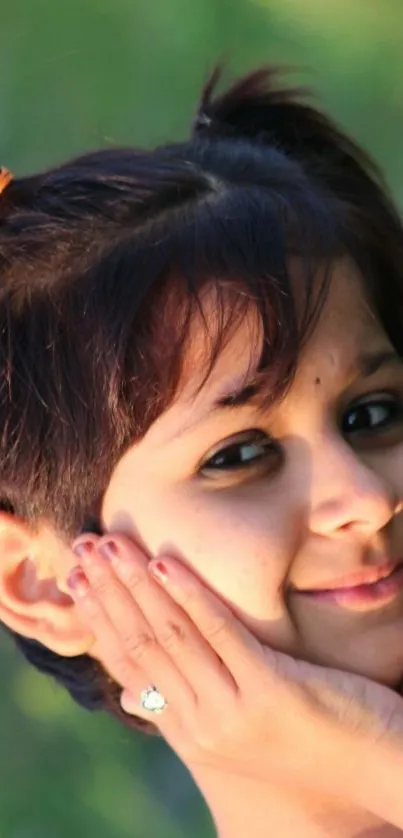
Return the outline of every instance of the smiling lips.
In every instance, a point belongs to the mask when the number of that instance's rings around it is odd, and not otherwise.
[[[299,588],[293,589],[299,593],[313,593],[323,591],[327,591],[349,589],[363,585],[369,585],[375,583],[384,578],[389,576],[403,561],[396,562],[390,562],[384,565],[361,568],[360,570],[331,581],[319,584],[314,588]]]

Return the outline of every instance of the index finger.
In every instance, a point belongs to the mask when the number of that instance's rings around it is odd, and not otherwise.
[[[241,622],[226,604],[206,586],[189,570],[178,561],[170,557],[162,559],[152,559],[148,565],[148,571],[168,592],[186,613],[223,662],[233,677],[239,688],[257,677],[264,667],[267,676],[267,665],[261,643]],[[165,579],[161,572],[162,567],[166,572]]]

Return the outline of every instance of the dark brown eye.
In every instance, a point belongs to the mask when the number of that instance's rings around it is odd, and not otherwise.
[[[282,458],[282,452],[278,445],[262,431],[247,431],[228,442],[202,462],[199,471],[210,476],[216,473],[217,475],[249,469],[259,466],[269,467],[270,465],[277,466]]]
[[[394,427],[403,421],[403,407],[401,399],[391,396],[385,396],[378,399],[357,404],[349,409],[344,416],[342,422],[342,430],[345,435],[356,434],[361,433],[365,435],[379,431],[383,431]]]

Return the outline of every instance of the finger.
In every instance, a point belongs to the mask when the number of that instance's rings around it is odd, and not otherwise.
[[[148,565],[148,572],[168,591],[170,595],[185,612],[222,661],[240,689],[257,681],[261,675],[262,671],[267,673],[267,664],[264,658],[264,648],[255,636],[249,631],[226,605],[190,571],[174,558],[152,559]],[[162,566],[166,573],[165,577],[161,576]]]
[[[110,619],[119,635],[129,637],[140,631],[149,631],[174,665],[199,701],[207,701],[213,693],[223,695],[225,687],[235,693],[236,689],[234,682],[218,657],[188,617],[178,605],[152,578],[147,571],[148,561],[143,557],[137,560],[133,554],[133,544],[120,537],[114,537],[115,552],[111,554],[112,567],[106,559],[90,555],[88,572],[95,572],[104,590],[104,604]],[[162,684],[157,660],[152,661],[154,643],[147,652],[147,669]],[[100,552],[111,539],[107,537],[98,542],[97,546]],[[125,648],[130,647],[130,641]]]
[[[130,690],[135,689],[136,682],[133,678],[136,668],[132,661],[130,665],[122,653],[121,642],[113,628],[99,600],[92,590],[88,579],[80,566],[76,566],[70,572],[67,580],[67,584],[85,622],[91,626],[92,631],[103,651],[103,660],[112,678],[122,686],[130,684]],[[143,678],[148,677],[143,673]]]
[[[123,637],[116,630],[104,605],[104,583],[97,578],[93,568],[90,573],[87,568],[85,574],[81,567],[76,567],[70,575],[68,582],[70,588],[75,574],[79,574],[80,587],[71,589],[76,602],[97,640],[102,653],[102,663],[117,683],[137,698],[140,707],[141,692],[152,685],[156,686],[174,712],[190,712],[195,700],[188,685],[183,680],[179,673],[175,673],[174,667],[156,641],[155,637],[133,601],[130,608],[124,599],[125,592],[123,588],[115,595],[120,606],[125,613],[132,612],[131,622],[125,629]],[[133,631],[133,609],[136,613],[135,622],[136,627]],[[152,712],[146,718],[151,718]],[[116,587],[119,581],[115,580]]]
[[[141,705],[142,694],[147,688],[148,675],[144,670],[122,655],[121,643],[110,624],[102,606],[92,591],[90,586],[80,567],[76,567],[71,572],[69,579],[69,587],[76,576],[75,587],[70,589],[83,617],[89,624],[98,641],[101,642],[103,651],[102,663],[110,677],[122,687],[120,702],[122,709],[129,714],[141,717],[159,727],[155,714]],[[177,724],[175,713],[171,711],[164,721],[164,736],[168,731],[170,738],[175,733]],[[122,685],[131,685],[126,687]]]

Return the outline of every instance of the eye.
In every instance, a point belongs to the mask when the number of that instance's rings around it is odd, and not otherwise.
[[[245,432],[227,440],[225,445],[221,444],[220,448],[216,450],[203,460],[198,470],[201,474],[210,477],[216,477],[254,470],[275,471],[283,461],[283,454],[279,445],[262,431],[253,429]]]
[[[365,437],[378,432],[383,432],[394,429],[401,426],[403,422],[403,405],[401,397],[391,394],[383,394],[376,398],[372,397],[370,401],[362,402],[357,404],[349,409],[345,414],[342,421],[342,430],[345,435],[350,435],[361,434]]]

